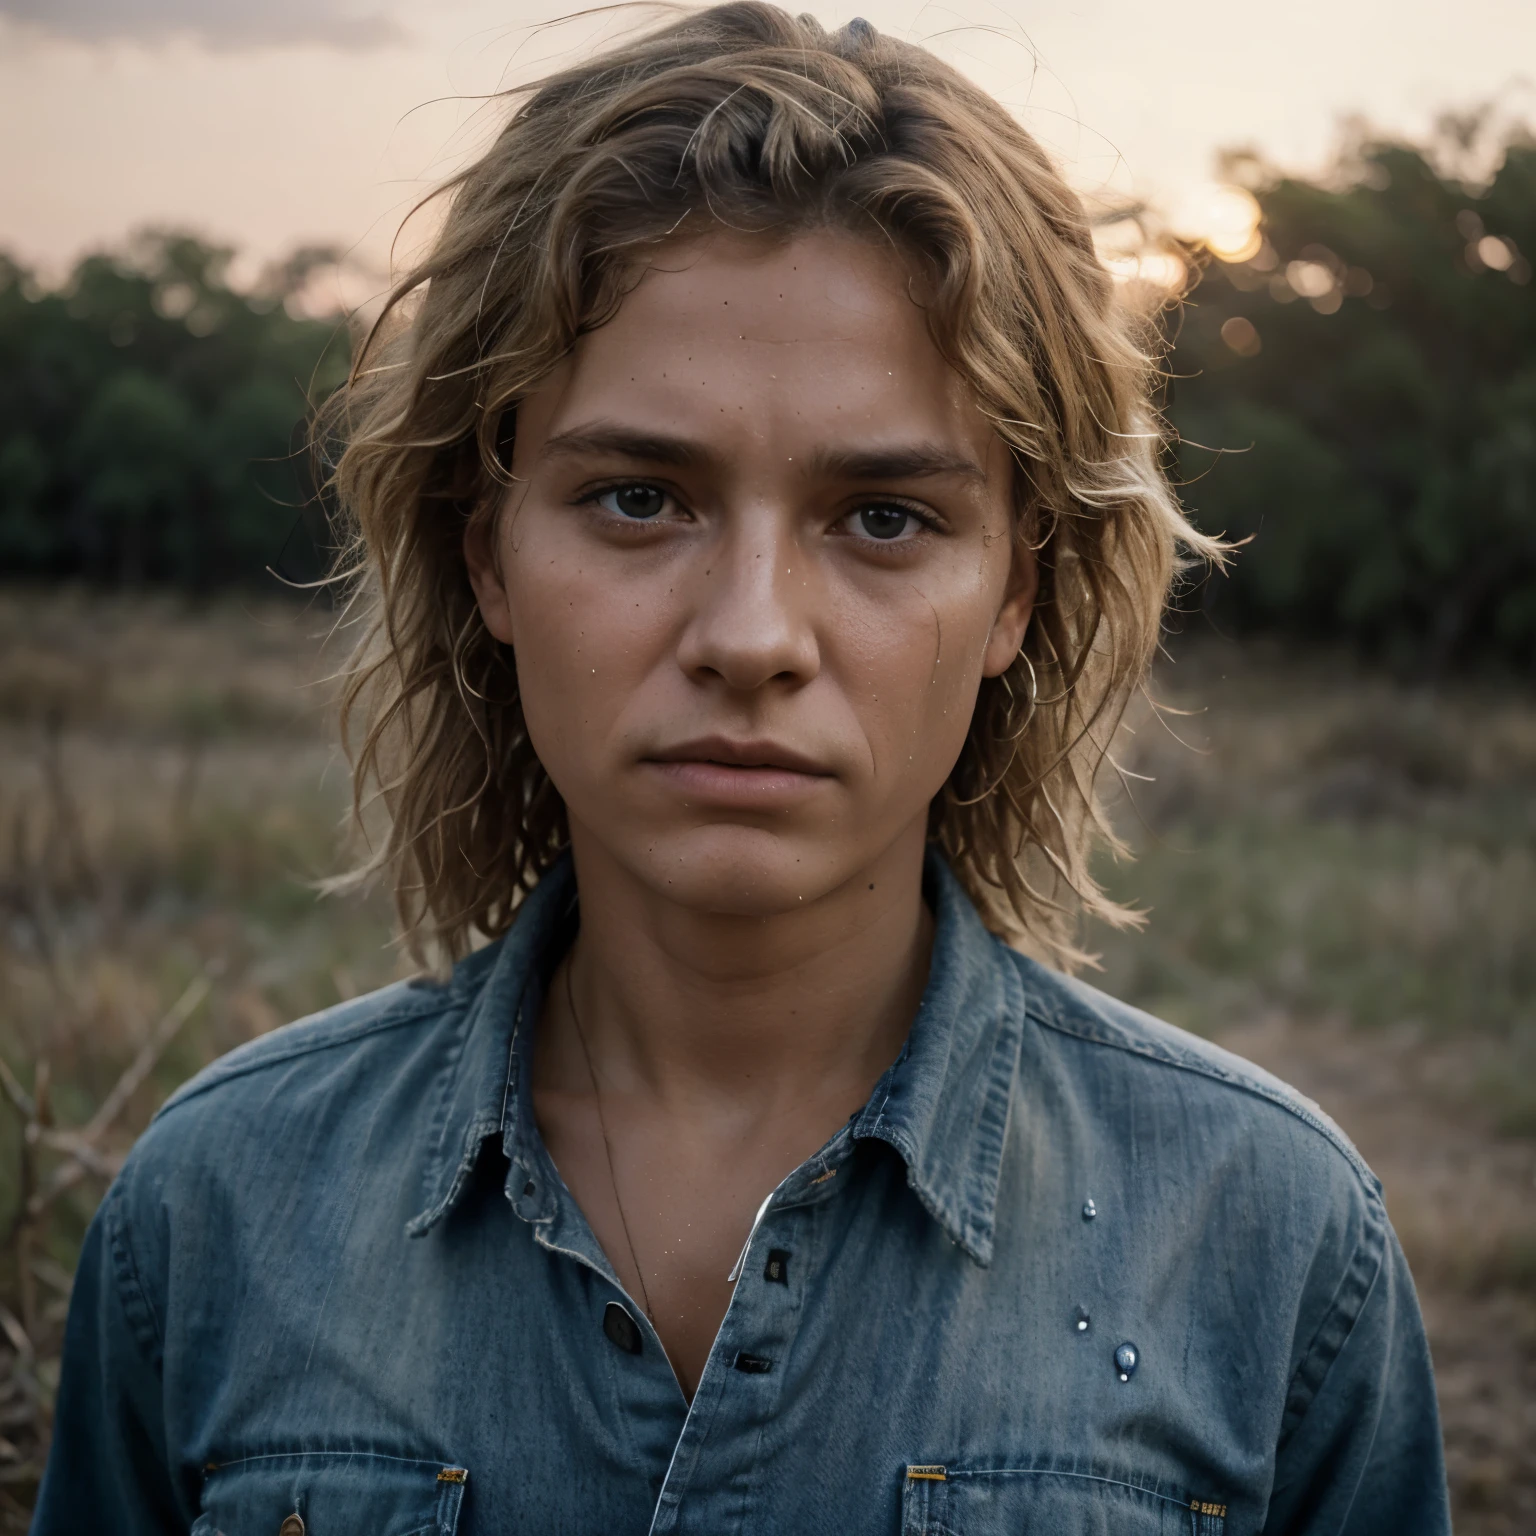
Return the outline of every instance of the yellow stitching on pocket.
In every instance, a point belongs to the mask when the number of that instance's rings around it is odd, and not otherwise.
[[[943,1481],[947,1480],[947,1468],[942,1465],[909,1465],[906,1470],[907,1480],[922,1480]]]
[[[837,1168],[832,1168],[811,1181],[812,1186],[819,1185],[826,1182],[836,1176]]]
[[[1227,1514],[1227,1505],[1206,1501],[1194,1500],[1190,1507],[1194,1513],[1215,1516],[1224,1518]]]
[[[450,1483],[461,1484],[467,1480],[467,1469],[452,1467],[445,1467],[437,1475],[437,1481]]]

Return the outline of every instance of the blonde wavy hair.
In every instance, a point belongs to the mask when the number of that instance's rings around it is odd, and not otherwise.
[[[930,816],[930,834],[994,931],[1068,968],[1084,960],[1076,936],[1083,913],[1122,924],[1135,918],[1107,897],[1089,871],[1095,839],[1116,843],[1095,791],[1113,731],[1153,657],[1167,594],[1186,556],[1221,560],[1223,547],[1190,527],[1159,467],[1164,438],[1152,401],[1159,366],[1148,328],[1121,303],[1094,249],[1084,209],[1037,142],[995,101],[924,49],[881,35],[860,19],[836,32],[754,0],[691,12],[521,91],[491,148],[446,186],[447,214],[429,254],[395,286],[320,425],[324,440],[344,444],[332,483],[352,529],[341,571],[364,633],[347,674],[341,715],[354,773],[354,814],[382,799],[388,827],[352,880],[389,876],[411,951],[453,957],[510,927],[523,894],[557,861],[568,840],[564,806],[528,738],[511,653],[482,626],[462,552],[467,525],[495,517],[504,498],[517,406],[580,337],[614,315],[636,266],[658,244],[723,225],[773,238],[828,225],[892,243],[920,277],[934,339],[1012,449],[1018,467],[1015,536],[1038,552],[1041,588],[1022,654],[1003,677],[983,680],[965,746]]]

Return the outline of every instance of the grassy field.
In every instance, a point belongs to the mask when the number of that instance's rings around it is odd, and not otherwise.
[[[1099,935],[1107,988],[1277,1069],[1337,1117],[1379,1171],[1419,1282],[1435,1348],[1460,1531],[1497,1536],[1536,1529],[1536,724],[1536,699],[1507,688],[1457,683],[1430,695],[1316,660],[1184,641],[1160,675],[1159,693],[1183,715],[1137,714],[1122,755],[1135,793],[1118,811],[1140,857],[1108,871],[1113,887],[1151,913],[1142,935]],[[338,868],[346,779],[329,742],[328,613],[233,604],[195,613],[168,603],[12,593],[0,598],[0,1334],[0,1529],[23,1529],[44,1447],[71,1262],[104,1182],[164,1095],[205,1061],[280,1022],[401,975],[383,899],[316,899],[312,881]]]

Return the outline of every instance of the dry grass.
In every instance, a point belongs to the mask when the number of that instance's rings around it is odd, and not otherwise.
[[[385,901],[318,901],[309,882],[336,869],[346,784],[330,746],[318,639],[330,624],[327,613],[231,606],[193,615],[170,603],[14,593],[0,599],[0,1055],[12,1123],[0,1132],[0,1529],[24,1530],[45,1446],[70,1274],[89,1215],[122,1155],[164,1096],[207,1061],[278,1023],[390,980],[401,971]]]
[[[1419,1282],[1435,1348],[1460,1531],[1489,1536],[1536,1529],[1536,743],[1536,702],[1510,689],[1458,687],[1436,697],[1323,663],[1186,643],[1163,677],[1163,693],[1197,713],[1171,722],[1193,751],[1145,716],[1128,746],[1128,766],[1154,777],[1121,812],[1142,857],[1111,873],[1115,888],[1153,910],[1146,935],[1101,937],[1109,989],[1232,1045],[1288,1077],[1335,1114],[1379,1170]],[[0,1228],[0,1529],[23,1530],[46,1440],[71,1266],[103,1183],[163,1096],[200,1065],[255,1033],[400,974],[384,900],[318,901],[308,882],[336,868],[345,783],[330,746],[318,642],[330,618],[285,607],[206,609],[69,594],[0,594]]]

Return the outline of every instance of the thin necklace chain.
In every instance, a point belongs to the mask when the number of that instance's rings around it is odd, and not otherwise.
[[[632,1264],[639,1282],[646,1315],[655,1327],[655,1319],[644,1277],[627,1220],[617,1181],[611,1141],[603,1112],[601,1094],[591,1055],[574,998],[571,976],[572,967],[568,958],[564,968],[564,985],[567,1001],[593,1089],[594,1100],[606,1156],[612,1191]]]

